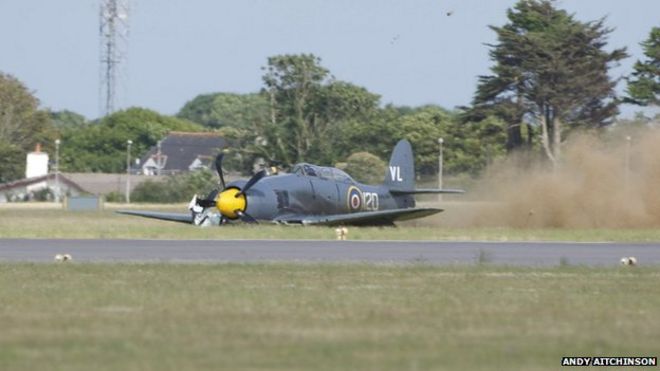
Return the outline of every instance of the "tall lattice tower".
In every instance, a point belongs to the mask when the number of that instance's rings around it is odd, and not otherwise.
[[[122,67],[125,62],[127,55],[127,46],[129,30],[129,0],[100,0],[100,81],[99,104],[100,111],[102,115],[107,115],[113,113],[116,107],[116,95],[117,88],[122,72]]]

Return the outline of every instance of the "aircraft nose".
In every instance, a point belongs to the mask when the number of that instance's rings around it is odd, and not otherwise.
[[[229,219],[235,219],[239,218],[239,214],[245,212],[247,205],[247,200],[244,193],[239,194],[240,189],[231,187],[219,193],[216,199],[216,206],[223,216]]]

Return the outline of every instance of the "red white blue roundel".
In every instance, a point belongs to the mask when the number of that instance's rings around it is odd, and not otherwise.
[[[347,197],[348,209],[351,211],[358,211],[362,209],[363,197],[362,192],[356,186],[351,186],[348,190]]]

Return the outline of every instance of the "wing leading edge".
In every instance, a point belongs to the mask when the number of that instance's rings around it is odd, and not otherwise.
[[[117,213],[122,214],[138,216],[162,220],[192,224],[193,221],[190,213],[168,213],[164,212],[144,211],[122,210],[118,210]]]
[[[404,208],[402,209],[396,209],[388,210],[359,212],[348,214],[324,215],[315,215],[311,216],[305,215],[292,215],[276,218],[274,221],[279,223],[313,225],[390,225],[397,221],[419,218],[435,214],[443,211],[443,209],[431,208]]]

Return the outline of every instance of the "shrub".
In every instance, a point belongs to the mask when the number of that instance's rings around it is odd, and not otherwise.
[[[348,157],[344,166],[341,167],[356,180],[363,183],[372,184],[382,183],[385,175],[386,163],[377,156],[367,152],[357,152],[352,154]]]
[[[131,195],[131,201],[135,202],[156,203],[171,203],[188,201],[194,194],[204,196],[213,189],[217,187],[217,177],[211,170],[201,170],[197,171],[169,176],[166,181],[160,182],[148,180],[136,186]]]

